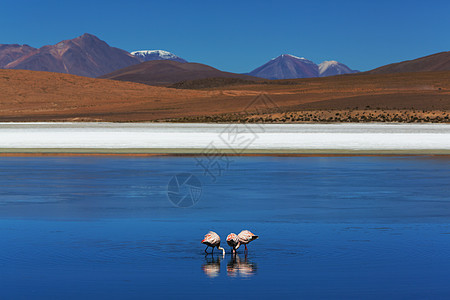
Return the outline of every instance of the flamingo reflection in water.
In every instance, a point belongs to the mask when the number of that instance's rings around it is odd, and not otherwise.
[[[218,276],[219,276],[220,270],[220,257],[208,256],[210,257],[205,257],[206,262],[202,265],[202,269],[206,276],[211,277],[209,278],[214,278]]]
[[[244,260],[241,259],[237,253],[235,255],[231,255],[230,261],[228,262],[227,267],[227,275],[230,277],[249,277],[255,275],[257,270],[257,266],[256,263],[249,262],[246,254]]]

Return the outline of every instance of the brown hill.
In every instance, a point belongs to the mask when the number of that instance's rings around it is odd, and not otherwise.
[[[438,71],[450,71],[450,51],[446,52],[443,52],[411,60],[391,64],[380,67],[364,73],[373,74],[385,74],[394,73],[415,72]]]
[[[210,66],[198,63],[184,63],[166,60],[158,60],[156,61],[150,61],[127,67],[99,77],[102,78],[140,83],[151,85],[170,85],[181,81],[220,77],[225,78],[236,78],[246,80],[261,80],[251,76],[240,74],[225,72],[221,71]]]
[[[106,43],[95,36],[87,33],[74,39],[62,41],[55,45],[48,45],[31,51],[25,55],[17,56],[16,59],[3,66],[3,68],[54,72],[71,74],[90,77],[96,77],[131,65],[140,63],[140,60],[129,53],[123,50],[117,48],[111,47]]]
[[[238,121],[247,120],[250,114],[259,114],[256,120],[267,122],[304,121],[329,121],[330,117],[312,118],[316,114],[328,114],[334,117],[343,111],[354,112],[351,121],[365,120],[363,114],[389,114],[393,119],[385,118],[380,120],[399,120],[398,111],[403,110],[410,112],[420,120],[445,120],[442,114],[450,112],[450,72],[425,72],[382,75],[352,75],[279,81],[264,83],[237,85],[199,90],[183,90],[110,80],[90,78],[58,73],[17,70],[0,70],[0,121],[120,121],[125,122],[138,121],[175,120],[181,121]],[[256,100],[269,100],[265,112],[255,105]],[[290,116],[304,116],[279,119],[273,113],[283,113]]]

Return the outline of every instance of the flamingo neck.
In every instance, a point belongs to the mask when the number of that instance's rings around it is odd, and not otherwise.
[[[220,246],[217,246],[218,251],[219,250],[222,250],[223,254],[224,257],[225,255],[225,249]]]
[[[239,241],[238,243],[234,249],[237,250],[238,250],[239,246],[240,248],[241,243]]]

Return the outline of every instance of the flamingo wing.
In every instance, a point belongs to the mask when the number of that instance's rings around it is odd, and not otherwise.
[[[213,247],[220,245],[220,238],[218,234],[212,231],[211,231],[207,233],[202,241],[202,243],[208,244],[212,246]]]
[[[237,235],[233,233],[232,233],[227,236],[227,243],[230,247],[234,248],[238,245],[239,241],[239,239]]]
[[[248,230],[244,230],[240,232],[238,236],[241,243],[246,244],[260,237],[254,234]]]

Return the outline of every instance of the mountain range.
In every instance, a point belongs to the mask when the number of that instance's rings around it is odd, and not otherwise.
[[[65,73],[82,76],[91,77],[96,77],[133,65],[152,60],[173,60],[181,62],[187,61],[169,52],[161,50],[153,50],[137,51],[130,53],[121,49],[109,46],[108,44],[92,34],[85,33],[81,36],[70,40],[65,40],[53,45],[48,45],[37,49],[27,45],[7,44],[0,44],[0,68],[7,69],[17,69]]]
[[[62,41],[54,45],[49,45],[38,48],[34,48],[28,45],[6,44],[0,44],[0,68],[7,69],[18,69],[55,72],[91,77],[96,77],[109,74],[105,77],[124,78],[139,78],[139,82],[154,82],[167,84],[172,83],[174,79],[187,80],[193,80],[205,78],[204,76],[209,76],[255,80],[255,77],[270,79],[289,79],[331,76],[358,72],[337,61],[324,61],[318,65],[307,59],[287,54],[280,55],[249,73],[239,74],[224,72],[202,64],[197,64],[195,68],[191,64],[181,68],[180,63],[187,63],[186,60],[172,53],[162,50],[144,50],[129,52],[118,48],[112,47],[94,35],[86,33],[74,39]],[[363,73],[383,74],[403,72],[442,71],[450,70],[450,52],[443,52],[412,60],[383,66]],[[146,64],[150,61],[173,61],[178,64]],[[130,72],[144,72],[140,75],[130,76]],[[137,68],[124,69],[135,65]],[[155,78],[164,74],[165,78]],[[143,74],[150,77],[144,80]],[[138,67],[142,63],[146,65]]]

